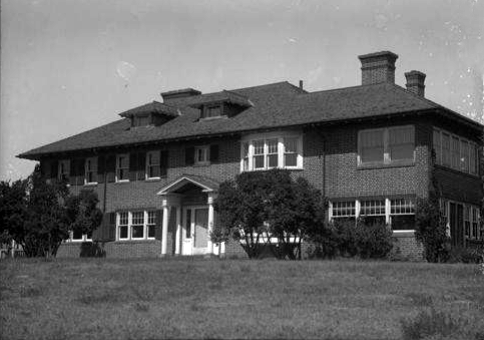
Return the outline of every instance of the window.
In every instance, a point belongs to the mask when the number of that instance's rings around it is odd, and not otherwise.
[[[124,154],[120,155],[117,155],[116,166],[116,180],[117,182],[124,181],[128,181],[129,171],[129,159],[128,154]]]
[[[117,237],[121,240],[127,240],[128,238],[128,212],[120,212],[118,218],[119,219],[118,224],[119,236]]]
[[[462,172],[477,175],[478,156],[477,145],[466,139],[446,132],[438,129],[434,129],[433,134],[433,145],[436,155],[436,164],[446,166]],[[442,157],[437,156],[441,154]]]
[[[209,155],[209,150],[210,150],[209,146],[197,146],[199,147],[195,147],[195,164],[204,165],[209,164],[210,160]]]
[[[85,184],[93,184],[97,183],[97,177],[96,179],[97,173],[97,157],[93,157],[91,158],[87,158],[85,162]]]
[[[297,165],[297,159],[298,155],[297,151],[298,139],[294,137],[287,137],[289,138],[284,138],[284,166],[287,167],[296,167]]]
[[[133,240],[145,240],[154,239],[156,234],[157,214],[157,210],[140,210],[136,211],[125,211],[117,213],[118,219],[117,228],[118,236],[118,240],[122,241]]]
[[[147,177],[148,179],[159,178],[160,176],[160,152],[158,151],[151,151],[153,152],[149,152],[148,151],[146,160],[147,164],[147,170],[146,168]]]
[[[187,209],[186,212],[186,231],[185,238],[189,239],[190,238],[192,237],[191,228],[191,209]]]
[[[143,239],[144,237],[144,212],[142,211],[132,212],[131,238],[134,239]]]
[[[366,222],[370,224],[377,223],[386,223],[385,210],[385,199],[380,200],[369,200],[361,201],[361,205],[360,216],[364,217]]]
[[[441,164],[442,160],[441,138],[441,135],[439,131],[435,130],[433,132],[433,147],[435,154],[435,160],[436,164]]]
[[[148,211],[147,214],[148,214],[147,229],[147,238],[149,239],[153,239],[155,238],[156,222],[157,224],[156,217],[156,211]]]
[[[384,130],[369,130],[367,131],[362,131],[360,137],[361,147],[361,151],[360,155],[362,163],[375,162],[384,162]]]
[[[70,241],[75,242],[87,242],[92,241],[92,233],[88,234],[82,234],[82,232],[78,231],[71,231],[70,234]]]
[[[70,161],[68,160],[60,160],[58,166],[58,179],[61,180],[67,181],[69,179],[70,167]]]
[[[465,236],[466,238],[470,238],[471,234],[471,207],[467,205],[464,210],[464,220],[465,232]]]
[[[400,198],[398,199],[390,199],[390,222],[393,230],[413,230],[415,227],[415,205],[413,199]]]
[[[446,166],[450,166],[451,162],[450,161],[451,157],[450,156],[450,135],[445,133],[442,133],[442,164]]]
[[[457,169],[455,170],[460,170],[460,142],[458,137],[453,136],[452,139],[452,168]]]
[[[332,218],[335,219],[343,219],[354,220],[356,216],[356,208],[355,201],[345,201],[341,202],[333,202],[332,205]]]
[[[150,124],[150,116],[134,116],[133,119],[133,126],[136,127],[141,126],[145,126]]]
[[[475,239],[479,239],[480,238],[479,231],[480,233],[478,226],[479,228],[479,212],[478,208],[474,207],[472,207],[472,231],[471,238]]]
[[[414,161],[414,149],[415,147],[414,126],[399,126],[399,127],[365,130],[359,131],[359,164],[383,163],[388,164],[396,161],[409,160]]]
[[[264,170],[275,168],[302,169],[302,154],[302,138],[299,136],[279,136],[274,133],[270,133],[263,138],[256,136],[246,138],[242,141],[241,148],[241,171]]]
[[[202,118],[204,118],[217,117],[222,115],[222,107],[219,105],[215,105],[217,106],[206,106],[203,110],[202,114]]]

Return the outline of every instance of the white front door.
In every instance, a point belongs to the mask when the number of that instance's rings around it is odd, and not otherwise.
[[[209,238],[208,231],[208,208],[203,206],[199,207],[187,207],[183,209],[182,247],[182,255],[199,255],[206,254],[208,247],[208,242]]]

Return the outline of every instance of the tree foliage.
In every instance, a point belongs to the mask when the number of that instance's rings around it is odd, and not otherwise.
[[[246,172],[239,175],[233,180],[224,182],[220,187],[219,195],[215,203],[215,208],[219,215],[220,221],[215,227],[211,237],[214,242],[226,241],[230,236],[241,243],[250,258],[257,258],[265,246],[271,246],[278,258],[296,259],[301,257],[301,241],[316,228],[320,227],[324,218],[324,201],[319,191],[315,189],[303,178],[293,179],[287,170],[274,169],[266,172]],[[277,239],[277,244],[272,244],[272,239]]]
[[[6,235],[22,246],[27,257],[41,256],[46,257],[55,256],[59,247],[64,240],[68,239],[71,231],[80,231],[84,233],[90,233],[99,226],[102,218],[102,213],[96,206],[98,202],[96,194],[92,192],[82,192],[77,196],[70,195],[66,183],[59,181],[48,182],[42,175],[38,164],[33,172],[26,180],[19,180],[12,183],[4,182],[0,184],[1,191],[0,196],[1,206],[0,210],[2,225],[2,234]]]

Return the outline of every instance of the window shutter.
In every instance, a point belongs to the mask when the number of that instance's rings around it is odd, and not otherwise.
[[[69,184],[72,185],[76,185],[77,167],[77,159],[71,159],[70,162],[69,180]]]
[[[52,160],[50,166],[50,178],[55,179],[58,177],[58,161],[56,160]]]
[[[136,153],[130,153],[129,156],[129,180],[132,181],[136,181],[137,179],[137,159],[138,154]]]
[[[156,220],[155,239],[157,240],[161,240],[162,238],[162,234],[163,216],[163,210],[157,210]]]
[[[215,144],[210,146],[210,161],[211,163],[215,163],[219,161],[219,145],[217,144]]]
[[[167,176],[167,172],[169,159],[169,154],[168,150],[164,150],[160,151],[160,176]]]
[[[98,155],[97,181],[99,183],[104,183],[105,169],[105,162],[106,160],[104,155],[100,155],[99,157]]]
[[[105,214],[108,215],[107,220],[107,227],[105,233],[105,241],[109,242],[117,240],[116,239],[116,214],[115,212],[112,212]]]
[[[107,182],[114,182],[115,180],[116,160],[116,156],[114,155],[108,155],[106,158],[106,165],[105,167]]]
[[[146,169],[146,153],[144,152],[140,152],[142,153],[138,153],[137,160],[137,179],[140,180],[145,180],[146,176],[145,177]]]
[[[95,242],[102,242],[106,241],[106,239],[105,235],[107,235],[106,231],[109,225],[109,215],[108,213],[104,213],[101,225],[95,230],[93,232],[92,236],[92,240]]]
[[[185,149],[185,161],[186,165],[193,165],[195,160],[195,148],[193,147],[189,147]]]

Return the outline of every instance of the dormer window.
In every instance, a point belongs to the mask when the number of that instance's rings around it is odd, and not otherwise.
[[[222,115],[222,106],[220,105],[211,105],[203,108],[201,118],[205,118],[218,117]]]
[[[145,115],[147,116],[133,116],[133,121],[132,126],[135,127],[142,126],[146,126],[151,124],[151,116],[149,115]]]

